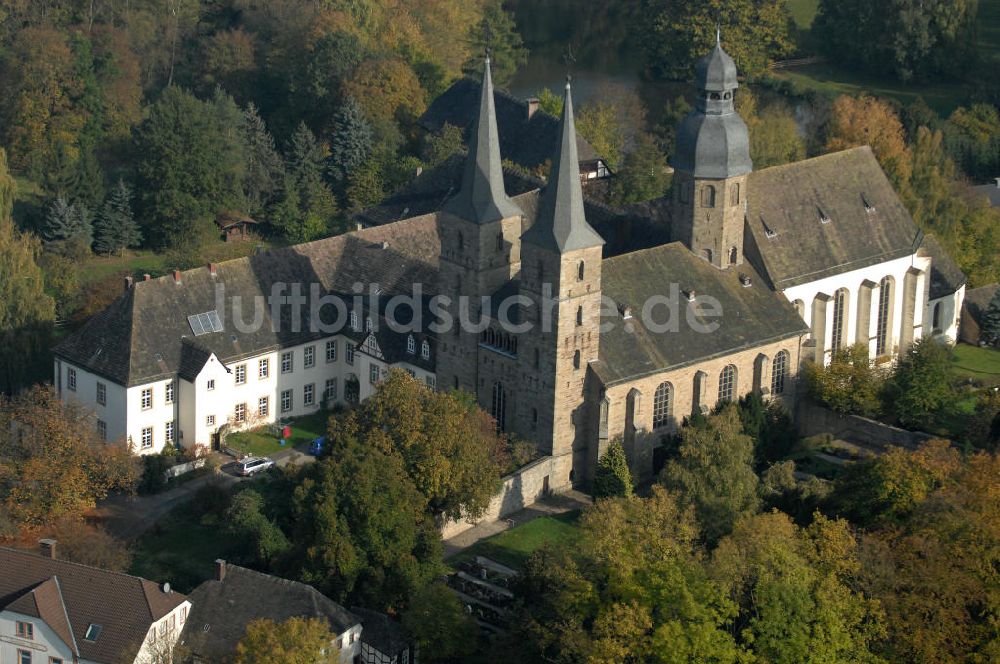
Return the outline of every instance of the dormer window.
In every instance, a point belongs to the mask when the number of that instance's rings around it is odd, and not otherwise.
[[[430,347],[428,341],[424,340],[421,345],[421,355],[422,359],[426,360],[430,360]]]
[[[353,330],[359,331],[358,319],[357,314],[354,310],[350,314],[350,325]]]
[[[869,202],[865,195],[862,192],[861,199],[865,209],[866,213],[871,214],[877,211],[876,210],[875,206]]]
[[[407,352],[410,354],[414,354],[416,351],[416,345],[414,337],[411,334],[407,339]]]
[[[817,206],[817,210],[821,224],[828,224],[831,220],[830,218],[821,207]]]
[[[365,331],[368,332],[372,331],[373,327],[373,323],[371,317],[366,317],[365,322]]]
[[[765,237],[769,239],[773,238],[777,236],[777,232],[770,228],[761,214],[760,221],[765,233]]]
[[[85,633],[84,638],[86,641],[95,642],[99,637],[103,628],[101,624],[90,623]]]
[[[16,634],[18,638],[29,640],[33,640],[34,631],[33,630],[33,624],[29,622],[17,621],[16,624]]]

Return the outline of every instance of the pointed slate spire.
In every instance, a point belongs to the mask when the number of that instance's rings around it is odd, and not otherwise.
[[[585,217],[579,167],[579,161],[570,83],[567,78],[558,143],[547,184],[542,194],[536,221],[522,237],[522,241],[559,253],[603,245],[605,240],[588,224]]]
[[[468,150],[461,188],[444,206],[445,210],[461,218],[481,224],[497,221],[506,218],[523,215],[523,211],[506,196],[504,185],[489,56],[486,56],[478,115],[471,129]]]

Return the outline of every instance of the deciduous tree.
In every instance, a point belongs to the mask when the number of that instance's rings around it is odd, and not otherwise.
[[[333,664],[339,661],[339,651],[334,643],[335,636],[326,620],[318,618],[305,618],[296,616],[279,623],[269,619],[257,619],[247,625],[246,632],[236,647],[235,664]]]
[[[470,654],[475,650],[478,627],[472,617],[464,611],[464,607],[455,592],[442,583],[432,583],[415,594],[402,617],[402,623],[410,637],[419,647],[421,660],[436,662],[454,661]]]
[[[956,395],[952,374],[953,351],[947,346],[930,337],[924,337],[911,345],[900,357],[887,384],[887,397],[891,410],[901,424],[909,428],[927,428],[947,409],[953,405]]]
[[[728,404],[719,413],[711,415],[702,423],[693,423],[683,428],[677,458],[670,460],[661,475],[661,481],[667,488],[677,492],[682,504],[692,505],[708,541],[714,542],[729,532],[740,516],[757,511],[760,503],[759,480],[753,469],[754,455],[753,439],[744,433],[737,408],[734,404]]]
[[[834,102],[831,113],[826,147],[828,151],[841,150],[857,146],[868,145],[897,189],[903,189],[909,182],[911,171],[911,155],[905,141],[904,131],[897,114],[888,103],[871,96],[853,97],[841,94]]]

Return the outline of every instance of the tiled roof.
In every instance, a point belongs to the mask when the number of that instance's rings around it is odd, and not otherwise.
[[[793,338],[806,333],[808,329],[788,301],[782,295],[772,292],[750,265],[722,271],[694,255],[681,243],[672,243],[607,259],[602,262],[602,293],[620,307],[629,307],[632,311],[632,319],[617,318],[600,337],[599,361],[591,365],[605,384],[613,384],[672,368],[677,368],[778,340]],[[676,284],[679,297],[679,324],[676,331],[657,332],[649,329],[642,323],[642,308],[651,298],[671,295],[671,287]],[[698,296],[711,296],[720,303],[722,316],[704,321],[720,323],[715,331],[702,333],[692,330],[686,322],[688,302],[684,293],[693,288]],[[654,308],[652,315],[656,324],[663,324],[667,318],[665,307]],[[744,287],[740,280],[741,272],[749,277],[752,285]]]
[[[381,653],[393,658],[411,645],[402,626],[385,614],[358,607],[351,607],[351,612],[360,618],[362,626],[362,641]]]
[[[527,169],[536,169],[552,157],[559,132],[557,118],[539,109],[528,118],[527,103],[502,91],[496,91],[494,96],[501,156]],[[480,82],[469,78],[462,78],[435,99],[421,118],[420,123],[425,130],[432,132],[439,130],[446,123],[465,129],[473,122],[479,105],[481,86]],[[577,136],[578,157],[582,164],[601,158],[586,140]]]
[[[180,640],[194,655],[206,661],[215,662],[224,661],[233,654],[249,623],[256,619],[269,619],[279,623],[293,617],[320,618],[327,621],[333,634],[340,635],[361,622],[358,618],[311,586],[226,563],[226,573],[223,581],[212,580],[204,582],[191,593],[192,608]]]
[[[933,235],[928,235],[923,238],[922,247],[932,259],[931,275],[929,291],[929,299],[936,299],[953,294],[967,282],[967,278],[948,252],[944,249]]]
[[[157,584],[141,578],[6,548],[0,548],[0,607],[38,617],[43,620],[84,659],[108,664],[134,660],[152,624],[166,615],[187,599],[183,594],[163,592]],[[90,624],[102,625],[100,635],[94,642],[84,638]]]
[[[775,288],[781,289],[913,254],[920,244],[921,235],[870,149],[864,146],[751,173],[749,177],[747,223],[751,237],[747,249],[748,256],[757,261]]]
[[[114,303],[56,346],[55,355],[116,382],[131,386],[195,371],[211,351],[224,363],[328,335],[310,332],[309,307],[302,307],[298,332],[289,317],[290,307],[283,307],[281,323],[273,327],[269,308],[263,307],[263,326],[250,332],[241,332],[229,317],[231,306],[219,312],[224,330],[195,336],[187,317],[217,309],[216,288],[222,286],[229,304],[234,296],[241,297],[243,321],[252,321],[255,299],[271,295],[272,287],[286,285],[286,295],[293,284],[299,283],[307,295],[311,284],[319,284],[320,293],[351,297],[355,283],[378,283],[383,294],[380,306],[393,294],[409,294],[413,283],[436,284],[439,247],[435,216],[428,216],[262,253],[217,264],[215,277],[205,267],[184,271],[176,283],[172,275],[137,283]],[[334,307],[325,307],[321,312],[324,323],[333,323]]]

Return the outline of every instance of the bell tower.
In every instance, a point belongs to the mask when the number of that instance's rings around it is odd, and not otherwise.
[[[583,411],[585,382],[589,363],[598,359],[601,304],[601,271],[604,240],[588,223],[585,217],[570,85],[567,81],[558,142],[548,181],[542,193],[535,222],[523,236],[519,294],[532,304],[523,308],[532,330],[520,336],[518,354],[521,401],[528,406],[518,411],[517,433],[536,442],[541,452],[553,456],[557,470],[553,485],[562,487],[583,476],[586,460],[586,425]]]
[[[462,389],[476,395],[478,382],[478,331],[462,328],[461,319],[477,324],[483,314],[480,308],[483,296],[489,296],[512,278],[519,269],[523,211],[505,194],[489,56],[485,61],[478,114],[471,128],[461,188],[443,207],[438,216],[438,231],[441,244],[438,292],[447,299],[444,309],[452,318],[451,328],[438,334],[437,382],[440,389]]]
[[[696,64],[697,99],[695,107],[681,123],[677,132],[676,149],[671,164],[675,170],[673,190],[673,239],[682,242],[694,253],[720,269],[743,264],[743,241],[748,175],[752,169],[747,126],[734,109],[734,96],[738,85],[736,64],[723,49],[717,37],[716,47]]]

